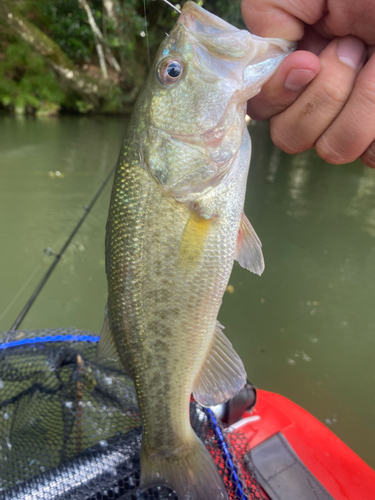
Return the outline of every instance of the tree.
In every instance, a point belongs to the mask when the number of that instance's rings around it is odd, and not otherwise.
[[[170,31],[177,17],[177,13],[162,1],[142,0],[0,0],[0,105],[31,110],[37,110],[49,105],[56,110],[60,107],[70,110],[109,112],[125,111],[132,105],[148,71],[150,64],[165,33]],[[240,0],[205,0],[204,5],[207,9],[241,27]]]

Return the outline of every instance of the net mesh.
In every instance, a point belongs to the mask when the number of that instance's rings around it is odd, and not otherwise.
[[[89,332],[73,329],[4,332],[0,334],[0,500],[12,499],[43,500],[178,499],[174,492],[163,486],[143,492],[139,489],[141,428],[133,382],[117,364],[96,359],[96,337]],[[211,412],[192,401],[190,411],[191,425],[211,454],[222,476],[230,498],[268,499],[257,483],[250,459],[248,439],[240,431],[226,432]]]

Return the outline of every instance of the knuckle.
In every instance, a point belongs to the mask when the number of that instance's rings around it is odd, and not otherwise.
[[[366,109],[370,108],[373,113],[375,105],[375,82],[371,79],[367,79],[363,78],[363,79],[358,80],[357,87],[357,91],[359,96],[363,103],[364,108]]]
[[[328,163],[336,165],[347,163],[355,159],[356,158],[348,158],[346,157],[338,151],[338,148],[334,147],[327,137],[323,135],[318,140],[315,145],[315,149],[319,157]]]
[[[272,119],[271,118],[270,125],[270,132],[272,141],[276,147],[289,154],[294,154],[302,152],[313,146],[311,145],[306,145],[305,142],[306,141],[302,142],[297,135],[293,133],[292,127],[286,127]]]
[[[375,141],[374,141],[361,156],[361,160],[368,166],[371,168],[375,168]]]
[[[346,85],[341,85],[334,81],[328,81],[326,80],[322,82],[319,90],[321,92],[319,96],[320,99],[325,105],[337,107],[342,107],[346,102],[349,96],[348,90]]]
[[[258,96],[256,96],[249,101],[248,100],[247,111],[248,114],[252,119],[260,121],[266,119],[267,119],[272,115],[272,111],[267,107],[262,105],[262,101],[260,100]]]

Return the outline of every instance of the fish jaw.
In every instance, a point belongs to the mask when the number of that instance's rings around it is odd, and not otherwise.
[[[238,29],[190,1],[185,3],[175,26],[168,37],[162,43],[148,81],[150,104],[148,110],[147,124],[142,141],[142,158],[144,166],[162,187],[166,194],[182,201],[189,190],[199,195],[221,182],[231,167],[240,148],[245,128],[246,101],[260,91],[262,85],[273,73],[282,60],[291,52],[293,45],[286,41],[275,39],[263,39],[252,35],[247,31]],[[171,61],[178,61],[183,69],[181,76],[172,85],[160,80],[160,70]]]

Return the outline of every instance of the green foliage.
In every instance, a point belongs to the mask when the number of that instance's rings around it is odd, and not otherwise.
[[[128,91],[141,84],[145,75],[144,66],[147,62],[146,45],[140,33],[145,30],[145,23],[143,13],[139,13],[137,9],[143,9],[143,2],[139,0],[118,0],[114,1],[116,22],[109,18],[103,10],[102,0],[89,0],[89,4],[97,24],[103,35],[107,45],[121,63],[122,73],[120,80],[120,85],[123,90]],[[20,11],[31,21],[55,41],[70,59],[78,65],[89,64],[98,65],[94,36],[88,23],[85,10],[79,7],[79,0],[23,0],[20,4]]]
[[[25,0],[21,6],[21,11],[43,31],[53,39],[57,43],[70,59],[76,63],[90,62],[94,49],[94,38],[91,30],[87,22],[87,17],[85,11],[79,7],[78,0]],[[92,2],[94,16],[100,26],[101,12],[101,1],[97,0]]]
[[[209,11],[212,12],[240,29],[246,29],[245,25],[242,18],[240,6],[241,4],[241,0],[203,0],[203,7]]]
[[[81,114],[85,114],[93,110],[93,105],[84,101],[80,100],[77,100],[75,103],[76,107]]]
[[[46,64],[42,57],[34,53],[25,42],[18,40],[7,44],[3,58],[0,62],[0,101],[3,106],[9,106],[19,109],[39,109],[44,102],[49,102],[59,105],[64,101],[64,95],[60,87],[56,81],[55,76]]]

